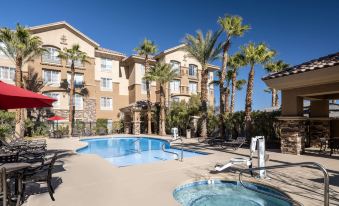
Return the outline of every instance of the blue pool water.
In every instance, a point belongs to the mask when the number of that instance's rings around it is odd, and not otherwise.
[[[174,198],[183,206],[291,206],[294,204],[282,200],[259,193],[249,190],[245,188],[239,183],[235,181],[229,181],[212,180],[208,181],[203,181],[191,183],[177,188],[173,193]],[[286,196],[285,194],[275,189],[261,185],[252,183],[244,183],[255,189],[281,196]]]
[[[143,138],[101,138],[89,139],[81,140],[88,143],[89,145],[76,151],[79,153],[88,154],[96,154],[102,157],[110,162],[115,165],[120,167],[132,165],[136,164],[149,163],[159,161],[172,160],[176,158],[176,155],[163,152],[161,148],[164,143],[165,145],[166,151],[176,152],[180,155],[182,150],[170,148],[170,144],[166,141],[158,139],[148,138],[141,137]],[[183,155],[184,158],[192,157],[201,155],[205,154],[196,152],[184,150]]]

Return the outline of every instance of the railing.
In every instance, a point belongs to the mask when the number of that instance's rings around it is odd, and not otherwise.
[[[267,167],[255,168],[243,169],[245,170],[240,171],[239,176],[239,181],[244,188],[263,194],[270,196],[286,201],[295,203],[299,205],[303,205],[298,202],[290,198],[272,194],[259,190],[248,187],[242,182],[242,173],[248,170],[252,171],[257,170],[261,170],[265,169],[265,170],[269,169],[284,168],[296,166],[315,166],[324,173],[324,206],[329,206],[329,176],[327,170],[320,164],[313,162],[305,162],[303,163],[288,164],[272,166]]]
[[[139,146],[138,149],[134,149],[137,153],[141,153],[140,144],[140,138],[137,138],[137,139],[130,143],[130,145],[133,144],[135,145],[136,142],[139,142]]]
[[[167,151],[165,148],[165,144],[166,143],[162,144],[162,150],[163,152],[173,154],[177,156],[177,160],[181,161],[182,163],[183,159],[183,142],[181,137],[178,138],[170,141],[169,140],[170,144],[172,142],[178,141],[176,140],[181,140],[181,154],[179,159],[179,154],[175,152]]]
[[[42,55],[42,63],[49,63],[61,65],[61,59],[57,57],[53,57],[46,55],[48,56]]]

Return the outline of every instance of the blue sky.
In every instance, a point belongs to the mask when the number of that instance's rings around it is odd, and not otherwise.
[[[36,0],[29,1],[19,0],[3,2],[0,17],[0,26],[13,27],[18,22],[24,25],[31,26],[65,20],[96,41],[104,47],[119,51],[127,54],[131,54],[140,41],[146,37],[155,41],[161,50],[174,46],[182,42],[186,33],[194,33],[198,28],[204,31],[218,29],[217,18],[226,14],[239,15],[243,17],[246,24],[250,24],[252,29],[240,38],[234,39],[231,49],[231,54],[237,51],[240,46],[250,41],[255,42],[264,42],[278,52],[277,59],[281,59],[292,65],[301,63],[305,61],[339,51],[339,1],[331,0],[312,1],[308,0],[272,0],[268,1],[236,0],[207,0],[203,1],[199,0],[187,1],[183,0],[159,1],[146,0],[112,1],[95,0],[90,1],[86,0],[78,1],[60,0],[56,1]],[[258,109],[270,106],[270,96],[262,91],[267,87],[260,79],[266,74],[259,65],[256,69],[254,100],[253,108]],[[238,94],[236,110],[244,109],[245,89]],[[242,68],[239,77],[247,79],[249,68]],[[220,61],[214,63],[220,66]]]

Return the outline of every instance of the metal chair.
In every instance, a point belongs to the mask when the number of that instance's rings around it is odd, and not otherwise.
[[[42,164],[28,169],[24,171],[23,178],[23,188],[22,193],[23,195],[27,184],[32,183],[42,182],[46,182],[47,184],[47,188],[50,196],[53,201],[55,201],[55,199],[53,195],[54,194],[54,190],[51,183],[52,177],[52,170],[54,166],[55,162],[57,158],[57,153],[55,153],[52,158],[48,160],[43,162]]]

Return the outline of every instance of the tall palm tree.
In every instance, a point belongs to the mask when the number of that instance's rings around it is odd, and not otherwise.
[[[255,74],[255,65],[260,64],[264,64],[268,62],[274,57],[276,52],[272,50],[271,50],[263,43],[258,44],[250,43],[245,46],[241,46],[241,53],[243,56],[244,61],[245,59],[246,65],[250,65],[250,71],[248,76],[247,87],[245,105],[245,114],[246,132],[248,136],[250,132],[251,120],[252,103],[253,97],[254,78]]]
[[[207,108],[208,96],[207,92],[208,74],[208,64],[219,58],[219,55],[222,49],[222,44],[216,45],[218,38],[221,34],[221,30],[215,32],[208,31],[204,37],[202,31],[197,31],[196,37],[189,34],[185,36],[186,51],[192,56],[200,63],[202,67],[201,78],[201,108],[202,112],[201,135],[203,138],[207,138],[207,115],[208,117]]]
[[[239,53],[237,53],[236,55],[230,56],[228,61],[227,64],[230,68],[231,74],[232,75],[231,78],[232,85],[230,86],[232,87],[231,100],[230,113],[234,113],[234,110],[236,98],[236,91],[240,89],[236,87],[246,83],[246,80],[237,80],[238,71],[241,67],[245,66],[245,62],[243,56]]]
[[[165,115],[165,102],[166,92],[165,85],[169,82],[173,80],[177,75],[176,71],[172,69],[170,65],[165,63],[157,63],[153,68],[152,66],[146,74],[145,73],[144,79],[147,81],[157,81],[158,84],[159,82],[160,90],[160,115],[159,130],[159,134],[163,136],[166,135],[165,120],[166,116]]]
[[[147,73],[149,69],[149,63],[150,55],[154,55],[157,51],[157,45],[152,41],[145,38],[143,42],[138,46],[140,47],[135,48],[135,50],[140,56],[144,56],[144,61],[145,73]],[[151,105],[150,86],[150,81],[146,79],[147,100],[148,104],[147,112],[148,128],[148,134],[151,134],[152,132],[152,124],[151,126],[152,120]]]
[[[243,25],[242,22],[243,21],[242,17],[238,16],[226,16],[224,17],[219,17],[218,22],[223,31],[226,34],[226,38],[224,42],[223,49],[222,65],[221,70],[219,89],[220,95],[220,113],[219,118],[220,136],[223,137],[225,136],[224,114],[224,110],[226,102],[229,99],[224,99],[225,95],[224,93],[229,91],[229,89],[224,89],[224,83],[227,72],[228,53],[231,43],[231,38],[241,36],[245,33],[244,32],[250,29],[250,25]]]
[[[288,64],[281,60],[273,62],[270,62],[265,65],[265,69],[268,73],[272,73],[281,71],[289,67],[289,64]],[[264,90],[267,92],[268,91],[271,93],[272,97],[272,107],[277,107],[279,103],[279,99],[277,90],[274,88],[269,88],[268,90]]]
[[[0,28],[0,42],[3,44],[0,44],[0,50],[10,59],[14,62],[16,67],[15,70],[15,82],[16,86],[22,87],[23,89],[24,85],[22,74],[22,66],[36,56],[41,55],[44,50],[42,47],[43,43],[38,36],[32,36],[29,30],[25,27],[17,23],[15,31],[8,28]],[[24,113],[24,109],[17,109],[16,112],[16,126],[15,133],[20,137],[22,137],[24,133],[23,127],[24,119],[23,121]]]
[[[75,115],[75,104],[74,100],[75,90],[75,84],[74,80],[75,72],[75,63],[76,63],[80,62],[81,64],[88,63],[87,57],[86,53],[81,51],[80,49],[80,45],[78,44],[73,44],[70,49],[66,48],[65,47],[63,51],[59,51],[59,58],[63,59],[70,62],[71,76],[70,80],[69,99],[69,135],[73,135],[74,133],[74,129],[75,119],[74,121]]]

